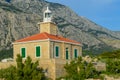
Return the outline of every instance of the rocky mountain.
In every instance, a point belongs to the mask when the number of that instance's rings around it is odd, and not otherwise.
[[[60,5],[62,4],[48,2],[44,0],[0,0],[0,49],[8,49],[13,46],[12,45],[11,43],[16,40],[21,38],[35,34],[39,32],[39,26],[36,24],[41,21],[42,21],[43,12],[46,8],[46,6],[49,6],[51,11],[53,12],[53,21],[58,25],[59,29],[59,33],[65,37],[81,42],[83,45],[83,49],[86,50],[90,50],[94,52],[95,53],[101,53],[102,51],[106,51],[118,48],[120,48],[120,33],[108,30],[86,18],[81,16],[79,16],[75,13],[69,8],[64,5]]]

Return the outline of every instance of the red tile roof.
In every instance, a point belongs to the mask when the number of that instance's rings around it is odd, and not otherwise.
[[[45,32],[37,34],[21,39],[14,42],[26,42],[30,41],[43,40],[47,39],[54,40],[62,41],[67,42],[78,44],[81,44],[79,42],[72,40],[71,40],[67,38],[65,38],[61,36],[49,34]]]

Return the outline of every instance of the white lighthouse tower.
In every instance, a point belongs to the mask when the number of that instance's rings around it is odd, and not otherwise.
[[[49,9],[49,7],[46,8],[48,9],[44,11],[44,17],[43,22],[51,22],[52,18],[52,13]]]

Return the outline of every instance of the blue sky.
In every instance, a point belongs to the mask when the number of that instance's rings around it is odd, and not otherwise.
[[[102,26],[113,31],[120,31],[120,0],[46,0],[50,2],[60,3],[65,5],[69,7],[79,15],[79,16],[83,16]]]

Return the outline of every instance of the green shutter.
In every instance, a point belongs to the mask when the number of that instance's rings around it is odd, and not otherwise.
[[[66,59],[69,59],[68,48],[66,48]]]
[[[27,57],[26,56],[26,49],[25,48],[21,48],[22,59],[23,58]]]
[[[59,48],[60,47],[56,46],[56,55],[54,56],[58,57],[59,55]]]
[[[77,49],[75,49],[74,52],[74,57],[77,58],[78,56]]]
[[[36,49],[36,57],[40,57],[40,46],[37,46]]]

